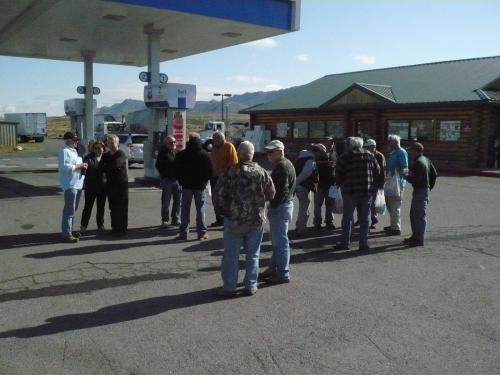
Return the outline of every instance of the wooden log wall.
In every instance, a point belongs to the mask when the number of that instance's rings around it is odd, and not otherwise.
[[[453,168],[466,167],[486,167],[488,143],[493,135],[500,133],[500,107],[489,105],[465,105],[463,106],[426,107],[415,107],[367,110],[308,112],[259,113],[251,115],[251,125],[264,125],[271,133],[272,139],[276,139],[276,124],[286,122],[289,130],[286,138],[280,138],[285,144],[290,155],[294,157],[297,151],[309,144],[321,141],[321,139],[294,139],[292,133],[293,122],[304,121],[320,121],[339,120],[344,121],[346,128],[346,136],[354,135],[356,121],[365,120],[373,121],[375,127],[374,132],[378,145],[384,144],[387,136],[387,120],[434,120],[433,140],[424,141],[425,152],[433,161],[437,167]],[[460,139],[456,141],[440,141],[440,121],[461,121]],[[412,141],[402,140],[402,146],[409,146]]]

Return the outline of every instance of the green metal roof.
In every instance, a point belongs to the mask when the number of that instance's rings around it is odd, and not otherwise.
[[[249,113],[305,109],[314,110],[326,105],[334,98],[354,85],[361,87],[400,105],[425,103],[485,101],[491,100],[499,101],[499,90],[489,90],[486,98],[478,92],[482,89],[490,89],[488,85],[500,79],[500,56],[489,57],[450,61],[346,73],[329,75],[299,87],[287,94],[270,102],[248,108],[240,112]]]

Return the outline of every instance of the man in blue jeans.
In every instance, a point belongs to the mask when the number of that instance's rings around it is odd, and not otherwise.
[[[293,196],[295,189],[296,177],[294,165],[284,156],[284,146],[282,142],[278,140],[273,140],[265,147],[268,159],[274,165],[271,175],[276,191],[274,198],[270,202],[267,213],[269,222],[273,253],[268,269],[258,276],[266,282],[271,284],[290,283],[289,267],[290,257],[290,249],[288,235],[288,226],[291,221],[293,212]]]
[[[64,135],[65,147],[58,152],[58,163],[59,179],[60,185],[64,193],[64,206],[62,214],[61,227],[61,234],[63,242],[76,243],[80,236],[80,232],[73,232],[73,225],[75,212],[78,207],[85,176],[84,174],[88,164],[82,162],[82,158],[78,155],[76,150],[77,142],[77,138],[73,132],[66,132]]]
[[[378,164],[374,156],[369,152],[363,148],[363,139],[358,137],[349,137],[346,141],[346,152],[340,156],[336,168],[336,182],[340,186],[343,200],[342,234],[341,241],[335,245],[335,250],[349,250],[353,220],[353,213],[355,209],[357,210],[358,218],[360,224],[359,251],[369,251],[368,238],[370,206],[373,194],[377,190],[376,182],[379,178],[381,172]]]
[[[433,188],[436,182],[437,174],[435,167],[429,159],[423,155],[424,146],[421,143],[415,142],[410,149],[410,159],[412,163],[409,174],[403,175],[405,179],[413,185],[413,194],[410,212],[410,218],[412,233],[410,237],[403,241],[410,246],[424,246],[424,242],[427,220],[426,212],[429,201],[429,193]]]
[[[249,141],[243,141],[238,148],[239,163],[227,169],[219,178],[214,191],[213,200],[215,211],[220,212],[224,219],[224,253],[222,261],[221,272],[223,286],[218,293],[221,297],[233,297],[237,295],[237,289],[240,249],[242,245],[246,253],[244,287],[244,294],[250,296],[257,292],[257,283],[259,264],[260,246],[262,241],[266,202],[274,197],[276,191],[269,173],[253,161],[254,147]]]
[[[202,148],[202,143],[198,133],[191,133],[185,150],[178,152],[174,159],[174,170],[179,182],[182,187],[181,202],[181,223],[179,236],[175,239],[183,241],[187,240],[189,229],[191,203],[194,197],[196,209],[196,228],[199,240],[203,241],[208,239],[205,221],[205,189],[209,180],[212,176],[212,163],[208,154]]]

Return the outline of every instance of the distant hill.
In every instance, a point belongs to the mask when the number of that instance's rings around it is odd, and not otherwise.
[[[239,95],[235,95],[224,100],[224,106],[227,107],[229,113],[236,113],[245,108],[270,101],[286,94],[297,87],[292,87],[285,89],[266,92],[262,91],[250,93],[246,93]],[[146,108],[143,101],[131,99],[126,99],[122,102],[106,107],[101,107],[97,109],[97,114],[108,114],[121,115],[140,110]],[[209,101],[197,101],[194,108],[190,111],[196,113],[221,113],[221,102],[216,100],[211,100]]]

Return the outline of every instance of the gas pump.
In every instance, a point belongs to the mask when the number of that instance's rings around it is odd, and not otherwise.
[[[85,114],[85,99],[77,98],[72,99],[68,99],[64,101],[64,106],[65,114],[70,117],[70,128],[72,132],[76,134],[78,138],[82,138],[84,134]],[[81,157],[87,152],[87,145],[79,142],[77,148],[78,153]],[[95,113],[97,106],[96,100],[93,100],[93,113]]]
[[[172,135],[177,141],[176,149],[181,149],[185,148],[186,138],[186,110],[194,107],[196,99],[196,86],[189,84],[167,83],[157,85],[149,84],[144,87],[144,100],[145,104],[148,108],[136,116],[143,116],[144,125],[148,131],[148,141],[144,143],[144,169],[145,177],[158,178],[158,173],[154,166],[154,159],[156,158],[157,146],[162,142],[165,135]],[[130,118],[129,123],[137,122],[137,118]]]

